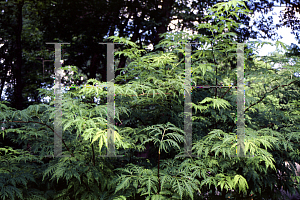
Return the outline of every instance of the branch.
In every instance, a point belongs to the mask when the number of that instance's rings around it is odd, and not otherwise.
[[[30,121],[27,122],[23,121],[8,121],[6,122],[1,122],[4,123],[14,122],[19,123],[36,123],[44,125],[51,129],[54,133],[55,134],[61,139],[64,145],[71,154],[74,158],[75,157],[74,154],[73,154],[65,143],[61,136],[60,136],[55,132],[53,128],[52,128],[48,125],[44,123],[40,122]]]
[[[155,94],[173,94],[171,93],[154,93]],[[139,94],[138,96],[146,95],[144,92],[143,94]],[[127,96],[137,96],[135,95],[124,95]],[[152,94],[148,94],[150,95],[153,95],[153,92]],[[125,94],[120,94],[123,95]]]
[[[280,85],[276,87],[270,91],[264,94],[264,95],[260,100],[255,103],[254,103],[247,108],[244,112],[246,112],[248,110],[250,110],[248,109],[255,105],[259,103],[265,98],[267,93],[270,93],[276,89],[280,87],[282,87],[288,86],[297,81],[299,80],[294,80],[296,81],[293,81],[290,83],[286,85],[282,85],[280,86]]]
[[[269,124],[263,127],[260,128],[266,128],[270,126],[274,127],[272,126],[276,125],[273,123],[269,123]]]
[[[159,171],[160,167],[160,148],[159,146],[158,157],[158,181],[159,185],[158,190],[158,195],[160,192],[161,183],[160,180],[160,175]],[[162,142],[165,134],[166,129],[165,128],[161,139],[160,144],[160,146]]]
[[[217,84],[217,67],[219,64],[218,62],[217,64],[214,53],[213,43],[211,40],[212,50],[213,58],[214,62],[216,65],[216,86]],[[215,89],[215,98],[217,98],[217,86]]]
[[[139,105],[135,104],[129,107],[131,108],[139,106],[147,106],[160,105],[156,103],[154,104],[147,104]]]
[[[95,165],[95,160],[94,147],[93,143],[91,144],[92,146],[92,163],[94,167]]]
[[[221,98],[223,98],[231,88],[227,88],[229,89],[224,93],[226,94],[223,94]]]

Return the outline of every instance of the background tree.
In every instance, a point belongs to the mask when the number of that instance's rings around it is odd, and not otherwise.
[[[2,12],[1,17],[1,26],[0,30],[3,37],[1,38],[4,43],[2,50],[1,56],[4,62],[1,65],[1,94],[6,83],[8,88],[6,92],[7,97],[12,106],[19,109],[23,109],[29,105],[28,98],[35,99],[37,103],[41,101],[37,97],[36,89],[43,87],[42,83],[45,84],[53,82],[49,78],[43,79],[43,69],[36,60],[37,56],[46,56],[45,48],[40,45],[43,43],[43,35],[41,31],[39,31],[42,25],[39,20],[38,10],[46,6],[49,1],[45,1],[42,3],[38,1],[1,1],[1,8]]]
[[[43,60],[54,60],[53,48],[44,42],[57,41],[71,42],[71,46],[63,46],[63,57],[66,65],[75,65],[88,78],[95,78],[106,82],[106,45],[99,45],[98,42],[103,42],[104,38],[115,35],[117,29],[120,37],[128,38],[138,44],[140,48],[144,48],[150,44],[156,45],[161,39],[160,34],[173,30],[168,25],[173,18],[179,20],[175,27],[180,30],[193,28],[194,22],[202,23],[219,23],[205,17],[207,9],[219,1],[171,1],[126,1],[122,2],[118,1],[82,1],[78,2],[72,1],[43,1],[2,1],[1,27],[2,39],[5,43],[3,48],[2,57],[6,60],[2,65],[1,87],[2,91],[5,83],[11,88],[7,90],[8,99],[14,107],[24,104],[24,108],[41,100],[37,97],[36,88],[52,87],[52,79],[48,77],[53,73],[53,63],[45,61],[44,80],[41,79]],[[250,16],[238,12],[237,16],[231,16],[231,19],[244,25],[231,30],[238,34],[237,41],[245,41],[249,38],[265,37],[276,39],[276,30],[279,26],[272,25],[272,19],[259,19],[253,26],[249,27]],[[275,2],[261,1],[246,1],[246,5],[250,10],[269,13]],[[116,58],[117,69],[123,68],[130,62],[126,56],[122,55]],[[290,18],[284,18],[285,22],[281,26],[291,24],[296,30],[297,26],[294,19],[297,13],[297,8],[295,12],[289,13]],[[213,33],[194,29],[195,33],[211,34]],[[296,4],[287,2],[289,6],[296,8]],[[122,51],[125,47],[121,45],[117,45]],[[116,76],[120,75],[121,70],[117,70]],[[24,38],[19,40],[17,49],[17,45],[17,38]],[[6,74],[12,69],[11,75]],[[260,31],[254,31],[255,26]],[[126,83],[121,79],[119,83]],[[14,80],[17,89],[14,89]],[[27,98],[33,99],[30,103]],[[19,70],[14,70],[16,66]],[[267,22],[268,26],[264,26]],[[153,49],[156,51],[161,49]],[[23,98],[22,102],[21,93]]]

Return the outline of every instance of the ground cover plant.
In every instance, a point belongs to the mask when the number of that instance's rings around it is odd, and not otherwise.
[[[278,199],[283,196],[278,189],[282,188],[292,193],[299,190],[299,179],[294,172],[283,166],[284,161],[299,162],[299,78],[292,75],[299,67],[297,56],[274,53],[272,57],[258,58],[253,50],[255,46],[245,45],[245,153],[251,157],[230,157],[236,153],[236,90],[232,88],[194,88],[192,92],[193,136],[192,154],[198,157],[184,157],[184,89],[185,75],[184,42],[199,42],[192,50],[192,80],[194,85],[236,85],[236,43],[239,39],[236,34],[230,31],[232,27],[240,26],[231,18],[249,12],[242,1],[232,1],[218,4],[209,10],[213,23],[198,25],[199,34],[190,35],[183,32],[175,34],[167,33],[158,46],[166,50],[141,56],[141,51],[136,44],[125,39],[114,36],[107,38],[111,41],[125,43],[128,48],[114,53],[130,57],[131,61],[116,79],[124,84],[115,84],[115,138],[116,154],[124,157],[99,157],[107,154],[107,113],[106,106],[107,89],[93,86],[104,83],[91,78],[85,83],[92,87],[76,88],[64,93],[62,105],[63,154],[71,157],[46,157],[54,152],[53,138],[54,134],[53,124],[55,113],[53,90],[39,89],[41,97],[51,96],[50,102],[31,106],[23,110],[12,109],[7,102],[0,102],[1,135],[0,194],[1,199],[160,199],[245,199],[250,197],[254,199]],[[278,70],[271,68],[272,63],[282,63],[285,70]],[[282,43],[276,42],[277,46],[287,47]],[[294,65],[289,64],[290,59],[294,60]],[[73,72],[77,74],[76,67],[72,67]],[[258,41],[252,45],[262,45]],[[8,145],[7,140],[16,146]],[[71,80],[77,78],[70,75]],[[138,153],[143,152],[144,158]]]

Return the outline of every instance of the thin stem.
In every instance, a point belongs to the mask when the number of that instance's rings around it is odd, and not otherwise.
[[[92,148],[92,163],[94,167],[95,165],[95,158],[94,147],[93,143],[91,144]]]
[[[153,93],[155,94],[174,94],[172,93]],[[137,96],[135,95],[129,95],[121,94],[119,95],[132,96]],[[142,93],[144,94],[139,94],[138,96],[146,95],[146,93]],[[154,94],[152,93],[148,95],[152,95]]]
[[[159,149],[158,160],[158,184],[159,182],[158,195],[160,192],[160,188],[161,186],[159,173],[160,163],[160,151]]]
[[[218,85],[217,82],[217,69],[218,63],[217,63],[215,58],[213,44],[211,40],[212,50],[213,58],[214,62],[216,65],[216,84],[215,82],[216,86]],[[217,98],[217,86],[215,89],[215,98]]]
[[[160,164],[160,148],[159,146],[158,157],[158,184],[159,182],[158,195],[160,192],[161,185],[160,180],[160,176],[159,172]],[[162,143],[166,129],[164,129],[164,130],[160,144]]]
[[[223,94],[221,98],[223,98],[231,88],[227,88],[229,89]]]
[[[245,112],[249,110],[249,108],[250,108],[255,105],[259,103],[265,98],[267,93],[270,93],[276,89],[280,87],[282,87],[288,86],[295,82],[297,82],[297,80],[296,80],[294,81],[293,81],[290,83],[286,85],[282,85],[280,86],[280,85],[276,87],[270,91],[265,93],[261,99],[255,103],[254,103],[248,107],[245,111]]]

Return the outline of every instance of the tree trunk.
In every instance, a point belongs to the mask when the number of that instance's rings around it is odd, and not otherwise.
[[[100,69],[101,79],[102,82],[106,82],[107,80],[107,67],[108,66],[104,65],[103,68]],[[105,62],[101,62],[104,64],[107,64],[106,63],[104,59],[107,57],[100,55],[100,60]]]
[[[14,89],[15,97],[15,105],[18,110],[24,109],[23,108],[23,99],[22,92],[23,88],[22,81],[22,48],[21,44],[22,24],[22,9],[24,4],[24,0],[22,0],[17,6],[17,18],[16,35],[16,55],[15,76],[16,84]]]
[[[117,69],[122,68],[124,68],[126,63],[127,57],[126,57],[123,55],[120,56],[120,61],[118,65]],[[136,42],[136,41],[139,37],[139,29],[137,26],[134,31],[134,33],[131,39],[132,42]],[[120,70],[119,70],[115,72],[115,77],[119,76],[121,72]],[[121,80],[120,82],[116,82],[116,84],[118,84],[122,83]],[[122,35],[119,36],[122,37]],[[137,17],[137,12],[136,15]]]
[[[93,78],[96,79],[97,64],[99,59],[98,60],[98,56],[95,52],[92,56],[90,67],[89,69],[90,71],[89,79]]]
[[[8,68],[7,64],[5,67],[5,69],[3,75],[2,79],[1,77],[1,81],[0,96],[0,100],[1,102],[1,97],[4,87],[7,76]]]
[[[154,45],[153,46],[157,45],[163,38],[160,38],[159,34],[161,34],[167,32],[167,28],[171,20],[170,19],[171,12],[173,3],[174,3],[174,0],[164,0],[162,3],[162,16],[160,22],[162,23],[156,28],[157,32],[156,30]],[[159,48],[156,50],[163,51],[163,49],[161,48]]]

